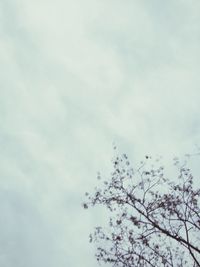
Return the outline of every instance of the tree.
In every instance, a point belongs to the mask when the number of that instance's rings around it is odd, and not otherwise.
[[[100,188],[96,188],[94,193],[91,195],[87,193],[87,201],[83,205],[85,209],[91,206],[101,205],[105,206],[110,212],[109,222],[107,228],[99,226],[95,228],[94,233],[90,235],[90,241],[97,244],[96,258],[100,262],[109,263],[113,266],[126,267],[184,267],[182,266],[195,267],[200,266],[200,209],[199,207],[200,189],[194,189],[193,180],[193,176],[190,169],[187,167],[187,163],[181,164],[178,158],[174,158],[174,164],[177,171],[177,179],[171,181],[165,177],[164,167],[160,166],[160,161],[155,161],[153,165],[151,156],[145,156],[145,160],[135,169],[131,167],[127,155],[123,154],[114,158],[113,163],[113,169],[110,180],[104,181]]]

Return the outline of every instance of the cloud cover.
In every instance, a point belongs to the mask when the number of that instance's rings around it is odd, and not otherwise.
[[[15,2],[2,0],[0,4],[0,56],[1,60],[0,83],[0,144],[1,148],[0,163],[0,206],[1,210],[0,227],[1,234],[0,255],[0,265],[7,267],[58,266],[95,266],[92,247],[88,245],[87,235],[98,221],[95,214],[85,213],[80,206],[84,192],[94,186],[96,171],[105,169],[105,175],[109,173],[112,154],[112,142],[116,142],[122,151],[127,152],[138,161],[144,153],[171,155],[190,151],[195,143],[199,143],[199,79],[200,52],[199,17],[200,5],[198,0],[188,1],[183,0],[162,2],[158,1],[104,1],[92,0],[78,1],[16,0]]]

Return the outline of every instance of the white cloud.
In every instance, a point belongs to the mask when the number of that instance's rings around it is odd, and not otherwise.
[[[91,246],[87,245],[87,235],[96,221],[94,214],[84,213],[80,206],[82,194],[96,183],[95,177],[97,170],[103,170],[104,175],[109,175],[113,141],[117,142],[121,150],[129,152],[137,160],[146,152],[171,155],[188,152],[199,139],[199,110],[198,106],[199,92],[199,50],[199,21],[198,17],[199,3],[194,0],[192,4],[185,1],[167,1],[164,8],[156,1],[150,2],[142,1],[73,1],[18,0],[14,3],[1,1],[0,48],[1,65],[0,90],[1,164],[0,194],[2,214],[0,224],[0,231],[4,234],[1,247],[0,264],[5,267],[38,266],[80,266],[80,263],[88,267],[95,265]]]

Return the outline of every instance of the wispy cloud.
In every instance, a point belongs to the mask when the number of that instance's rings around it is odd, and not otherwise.
[[[96,171],[105,169],[105,174],[109,174],[110,162],[112,155],[112,142],[117,142],[121,150],[127,151],[139,160],[141,155],[147,152],[171,155],[175,153],[184,153],[193,148],[194,144],[199,142],[199,61],[199,13],[200,5],[198,1],[168,1],[161,5],[159,1],[93,1],[76,1],[18,0],[14,2],[8,1],[0,1],[0,56],[1,60],[0,91],[0,139],[1,155],[0,204],[2,215],[0,220],[1,242],[0,265],[7,267],[38,266],[95,266],[92,247],[87,244],[87,236],[93,225],[96,217],[83,212],[80,206],[83,193],[95,184]]]

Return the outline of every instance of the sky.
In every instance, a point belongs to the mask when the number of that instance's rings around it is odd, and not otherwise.
[[[105,176],[109,176],[113,151],[113,143],[117,144],[119,151],[127,153],[135,161],[140,161],[145,154],[162,155],[167,158],[192,152],[196,145],[200,145],[200,110],[199,106],[200,92],[200,49],[200,2],[196,0],[161,1],[157,0],[83,0],[47,0],[0,0],[0,178],[0,266],[9,267],[64,267],[97,266],[94,256],[94,248],[88,241],[88,236],[100,219],[100,214],[83,210],[81,204],[84,198],[84,192],[90,190],[96,185],[96,172],[101,171]]]

